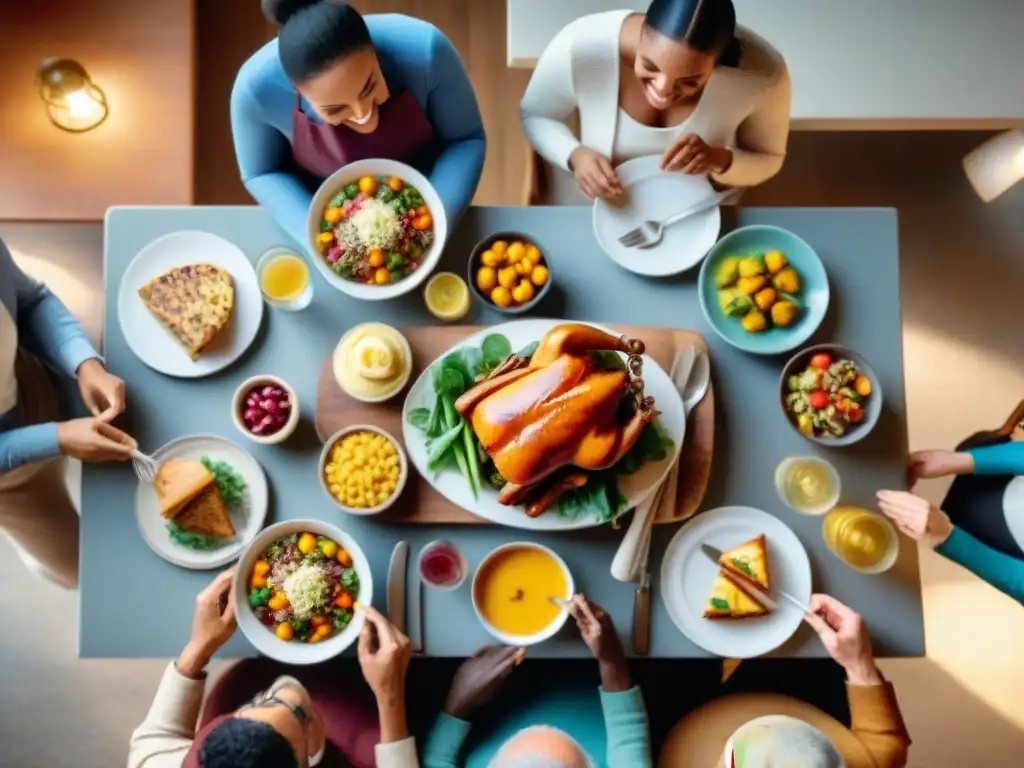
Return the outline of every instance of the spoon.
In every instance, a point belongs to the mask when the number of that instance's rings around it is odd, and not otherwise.
[[[156,460],[136,449],[132,449],[131,453],[133,468],[137,477],[143,482],[150,483],[154,481],[158,466]]]
[[[557,606],[566,610],[569,610],[570,606],[570,601],[565,599],[550,596],[546,599],[551,603]]]

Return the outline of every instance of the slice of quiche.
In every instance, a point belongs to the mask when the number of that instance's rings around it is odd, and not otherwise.
[[[762,534],[756,538],[744,543],[722,554],[719,562],[722,567],[732,575],[744,579],[766,591],[770,590],[770,578],[767,555],[765,536]]]
[[[234,287],[231,275],[222,268],[209,264],[198,263],[174,268],[152,280],[138,290],[140,298],[149,310],[180,344],[193,360],[198,359],[229,321],[234,305]]]
[[[766,615],[769,611],[755,599],[736,584],[731,577],[723,571],[719,571],[708,598],[703,617],[709,619],[742,619]]]

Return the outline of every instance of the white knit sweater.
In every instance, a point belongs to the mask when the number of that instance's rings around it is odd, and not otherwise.
[[[624,10],[600,13],[582,17],[564,27],[542,53],[520,105],[525,134],[538,153],[549,163],[567,170],[570,155],[581,144],[619,162],[631,158],[622,140],[618,99],[620,68],[620,37],[622,25],[633,12]],[[743,27],[736,30],[743,50],[739,67],[716,67],[693,113],[674,130],[662,130],[665,151],[681,133],[696,133],[713,146],[728,147],[733,151],[733,162],[725,173],[712,175],[715,180],[727,186],[753,186],[768,180],[780,170],[785,156],[789,129],[791,85],[784,59],[768,42]],[[580,131],[576,136],[567,122],[578,112]],[[649,140],[643,148],[649,153]]]

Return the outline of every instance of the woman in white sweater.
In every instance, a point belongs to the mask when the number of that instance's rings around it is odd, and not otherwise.
[[[624,193],[613,169],[620,163],[640,156],[661,155],[664,170],[707,175],[720,186],[755,186],[774,176],[782,166],[788,140],[791,91],[785,60],[768,42],[736,24],[732,0],[653,0],[645,16],[628,10],[599,13],[579,18],[563,28],[542,53],[520,106],[525,133],[538,154],[557,170],[548,174],[548,201],[558,204],[580,203],[596,197],[615,198]]]
[[[366,620],[358,642],[359,667],[377,703],[376,712],[360,693],[350,671],[325,665],[289,669],[267,659],[244,659],[225,672],[204,704],[205,667],[215,652],[226,643],[236,629],[231,570],[221,574],[197,597],[191,639],[176,661],[168,666],[148,715],[131,736],[127,768],[310,768],[320,763],[361,768],[419,768],[415,741],[407,731],[405,704],[405,680],[411,653],[410,640],[370,606],[360,606]]]

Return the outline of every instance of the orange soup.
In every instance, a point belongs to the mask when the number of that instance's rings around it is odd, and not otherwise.
[[[555,621],[561,612],[560,607],[549,601],[549,597],[565,599],[570,598],[568,580],[560,563],[544,550],[527,546],[516,546],[497,552],[483,564],[474,584],[474,600],[484,619],[501,633],[517,636],[530,636],[543,631]]]

